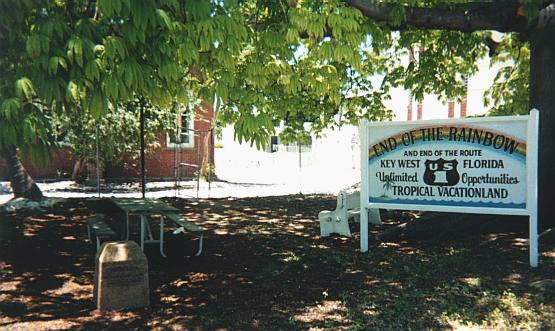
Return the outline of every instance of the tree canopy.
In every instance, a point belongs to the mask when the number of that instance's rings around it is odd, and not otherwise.
[[[486,1],[443,0],[405,0],[401,1],[335,0],[212,1],[148,0],[0,0],[0,152],[49,145],[53,137],[51,113],[66,116],[85,113],[93,118],[101,118],[118,105],[140,98],[159,108],[169,108],[172,102],[188,103],[191,97],[211,102],[215,96],[222,106],[218,116],[219,123],[233,123],[237,138],[262,146],[277,125],[284,125],[283,138],[298,138],[306,130],[317,134],[325,128],[358,122],[360,118],[381,119],[392,116],[385,104],[392,87],[403,86],[418,100],[430,92],[445,100],[464,95],[464,78],[478,71],[477,61],[489,55],[502,66],[495,83],[485,96],[493,114],[523,113],[532,107],[540,108],[541,204],[555,185],[555,176],[547,172],[549,160],[555,159],[551,143],[555,138],[549,129],[555,122],[553,70],[555,54],[552,44],[555,4],[538,0]],[[404,59],[417,48],[423,50],[418,61],[410,63]],[[504,32],[501,42],[491,39],[491,30]]]
[[[416,11],[409,6],[438,10],[446,17],[444,24],[456,20],[455,14],[463,6],[484,16],[499,7],[478,2],[442,1],[401,1],[378,3],[367,1],[212,1],[204,0],[185,2],[171,0],[125,1],[75,1],[1,0],[0,7],[1,74],[0,89],[2,137],[0,147],[48,144],[49,113],[87,113],[95,119],[107,114],[110,107],[142,95],[155,106],[169,108],[172,101],[187,103],[190,96],[210,101],[217,95],[222,104],[219,121],[234,124],[237,139],[251,141],[261,146],[277,125],[284,125],[284,135],[295,136],[307,129],[317,134],[327,127],[358,122],[360,118],[380,119],[391,116],[385,104],[392,87],[401,86],[411,91],[417,100],[432,92],[446,100],[464,95],[464,77],[477,72],[476,62],[490,52],[495,61],[507,63],[487,97],[487,102],[496,113],[522,112],[526,103],[527,50],[526,41],[511,33],[505,35],[500,45],[491,46],[490,32],[479,29],[439,30],[440,26],[430,26],[432,30],[410,27],[408,19],[425,17],[425,13]],[[534,2],[520,8],[515,0],[513,17],[503,24],[512,27],[523,23],[518,20],[517,10],[534,12]],[[404,59],[417,48],[425,50],[419,61],[409,64]],[[518,105],[506,92],[523,97]]]

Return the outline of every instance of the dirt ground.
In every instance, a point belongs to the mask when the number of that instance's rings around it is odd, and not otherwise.
[[[182,210],[183,214],[206,229],[205,249],[201,257],[193,257],[198,242],[191,236],[171,235],[172,228],[167,229],[166,259],[159,256],[156,244],[145,249],[149,264],[150,307],[104,313],[96,311],[93,299],[93,284],[95,247],[86,241],[86,217],[94,212],[91,200],[72,199],[41,214],[0,214],[0,329],[13,330],[99,329],[250,330],[385,330],[458,329],[518,329],[555,330],[555,297],[553,286],[555,271],[555,248],[543,249],[540,268],[529,268],[526,224],[504,227],[501,232],[444,237],[437,240],[380,242],[375,238],[385,230],[411,219],[414,214],[383,211],[384,225],[371,227],[370,253],[359,253],[359,231],[353,224],[353,238],[336,237],[319,238],[318,211],[335,208],[335,197],[326,195],[292,195],[260,198],[186,199],[164,199]]]

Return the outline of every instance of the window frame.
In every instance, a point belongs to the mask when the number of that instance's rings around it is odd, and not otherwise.
[[[195,138],[194,129],[195,118],[195,114],[188,110],[179,114],[180,118],[176,118],[176,120],[182,121],[183,116],[189,116],[187,130],[189,133],[189,142],[183,143],[175,143],[171,141],[171,137],[169,133],[166,133],[166,146],[169,148],[194,148],[195,146],[194,142]],[[181,135],[183,129],[180,122],[179,128],[180,126]]]

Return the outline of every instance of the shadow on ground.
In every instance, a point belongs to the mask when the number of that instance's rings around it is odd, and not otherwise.
[[[540,268],[533,270],[528,267],[527,233],[519,227],[505,227],[502,232],[477,234],[417,242],[399,241],[386,242],[372,241],[369,254],[358,252],[358,231],[353,224],[354,238],[333,237],[320,239],[316,216],[321,209],[334,209],[335,197],[319,195],[232,199],[167,199],[187,217],[207,229],[204,253],[199,257],[192,257],[198,243],[192,236],[173,236],[167,228],[166,260],[160,257],[155,246],[147,247],[151,295],[149,308],[103,313],[95,312],[92,297],[95,247],[86,242],[85,218],[93,213],[92,204],[84,200],[72,200],[40,215],[0,215],[0,328],[43,329],[161,328],[202,330],[227,329],[232,330],[367,329],[446,329],[468,326],[513,329],[519,328],[550,329],[555,326],[554,291],[540,291],[530,285],[535,281],[552,278],[555,271],[555,249],[544,251]],[[383,212],[384,226],[372,226],[371,237],[377,238],[383,231],[413,218],[413,213]]]

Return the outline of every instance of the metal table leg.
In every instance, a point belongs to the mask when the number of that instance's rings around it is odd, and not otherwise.
[[[198,250],[196,254],[194,255],[196,256],[200,256],[201,252],[202,254],[203,246],[203,233],[201,232],[200,234]]]
[[[148,224],[148,219],[146,215],[145,216],[145,222],[146,230],[146,234],[145,238],[149,239],[148,240],[147,242],[153,242],[154,240],[154,239],[150,226],[149,222]]]
[[[159,241],[160,253],[165,259],[166,255],[164,253],[163,247],[164,239],[164,217],[165,216],[161,215],[160,224],[160,230]]]
[[[140,216],[141,220],[141,224],[140,239],[141,248],[144,252],[145,233],[145,226],[146,216],[142,214]]]
[[[129,231],[130,233],[129,226],[129,212],[127,211],[125,211],[126,217],[126,241],[130,240],[129,239],[130,234]]]

